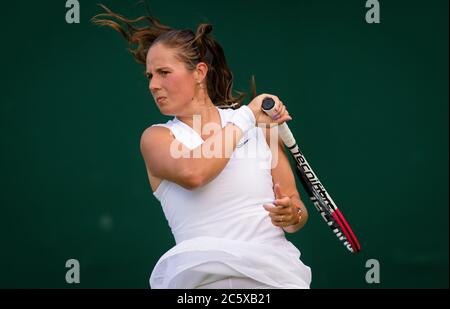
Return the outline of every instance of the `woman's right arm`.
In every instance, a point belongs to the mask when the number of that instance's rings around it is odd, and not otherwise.
[[[225,127],[218,131],[195,149],[191,150],[177,141],[167,128],[155,126],[147,129],[142,134],[140,146],[141,152],[147,168],[154,177],[168,180],[190,190],[200,187],[204,185],[213,179],[224,169],[243,134],[242,128],[234,123],[228,123]],[[274,122],[270,117],[261,112],[261,104],[263,98],[268,96],[273,97],[277,105],[276,110],[280,109],[284,111],[282,103],[277,97],[264,94],[255,98],[248,106],[253,113],[258,123],[269,123]],[[288,113],[283,113],[275,122],[280,123],[288,120]],[[211,153],[212,150],[214,156],[205,156],[204,153]],[[177,155],[173,155],[174,148],[177,149]],[[222,146],[217,150],[213,148],[218,145]]]
[[[142,135],[140,144],[141,152],[147,168],[153,176],[174,182],[187,189],[191,190],[199,187],[210,181],[223,170],[227,163],[232,152],[236,146],[237,142],[242,136],[242,131],[236,126],[230,123],[222,129],[209,138],[196,149],[191,150],[184,145],[175,140],[169,129],[157,126],[146,129]],[[205,149],[209,151],[220,143],[222,145],[220,154],[210,158],[204,157]],[[171,153],[171,149],[176,149],[176,154]]]

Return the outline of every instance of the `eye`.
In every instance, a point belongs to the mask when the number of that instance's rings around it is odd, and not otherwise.
[[[161,75],[164,76],[165,76],[170,72],[166,71],[161,71]]]
[[[151,80],[152,76],[152,74],[145,74],[146,78],[149,80]]]

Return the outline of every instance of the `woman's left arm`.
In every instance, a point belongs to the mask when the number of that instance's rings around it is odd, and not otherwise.
[[[302,228],[306,223],[308,219],[308,212],[298,193],[296,185],[295,178],[285,151],[285,147],[281,139],[278,139],[277,146],[274,145],[270,146],[270,130],[268,127],[265,133],[267,141],[272,153],[272,158],[273,162],[271,172],[274,185],[274,190],[276,198],[275,205],[277,207],[265,207],[272,219],[274,225],[282,227],[285,232],[292,233],[296,232]]]

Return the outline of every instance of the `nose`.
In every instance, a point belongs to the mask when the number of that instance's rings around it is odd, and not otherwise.
[[[160,85],[156,78],[154,76],[149,82],[149,89],[152,94],[155,95],[158,90],[160,89]]]

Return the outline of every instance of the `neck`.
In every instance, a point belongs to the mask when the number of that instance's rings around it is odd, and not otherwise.
[[[192,103],[183,115],[178,115],[177,118],[191,127],[197,130],[198,126],[198,122],[194,127],[194,116],[199,117],[196,121],[201,120],[201,129],[208,123],[212,122],[221,125],[221,121],[219,112],[217,111],[217,107],[213,104],[209,96],[206,100],[202,100],[202,103],[196,102],[192,102]],[[202,132],[196,132],[200,134]]]

